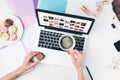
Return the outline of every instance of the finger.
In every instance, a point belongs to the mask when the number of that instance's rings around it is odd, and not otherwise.
[[[73,62],[75,62],[75,60],[76,60],[73,52],[71,51],[69,52]]]
[[[38,54],[40,53],[36,52],[33,51],[31,52],[30,53],[27,57],[27,60],[29,60]]]
[[[33,63],[32,62],[32,67],[33,67],[39,63],[41,61],[37,60]]]
[[[82,53],[76,49],[74,49],[74,53],[79,57],[80,57]]]
[[[31,51],[34,53],[40,53],[42,52],[36,51]]]
[[[28,53],[25,57],[25,59],[28,58],[32,53],[33,55],[32,51]]]
[[[66,52],[69,54],[67,55],[70,55],[70,51]]]
[[[26,56],[26,58],[30,57],[33,53],[34,55],[34,51],[29,52]]]
[[[83,57],[83,52],[82,54],[79,50],[75,49],[74,52],[77,56],[77,61],[80,61]]]

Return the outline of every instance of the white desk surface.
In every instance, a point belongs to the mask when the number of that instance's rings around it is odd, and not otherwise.
[[[113,24],[113,16],[115,15],[112,10],[111,1],[113,0],[109,0],[110,2],[110,4],[105,6],[103,6],[103,10],[101,14],[96,19],[96,21],[89,36],[89,42],[87,48],[86,53],[84,56],[85,63],[89,68],[94,79],[95,80],[119,80],[120,78],[119,73],[120,75],[120,70],[112,70],[110,66],[112,59],[115,55],[119,54],[114,47],[113,43],[119,40],[120,39],[119,34],[118,34],[112,29],[111,24],[112,22]],[[75,70],[68,68],[57,66],[53,66],[42,64],[38,64],[40,65],[36,66],[35,70],[29,73],[22,76],[15,80],[77,80],[77,76]],[[86,16],[80,9],[81,6],[84,5],[88,6],[91,11],[94,12],[96,8],[96,1],[98,0],[68,0],[67,7],[67,13],[70,13],[78,15]],[[33,50],[31,49],[33,48],[32,44],[34,40],[35,30],[35,26],[38,27],[36,22],[36,24],[30,26],[25,29],[25,32],[23,37],[23,41],[26,47],[27,51]],[[0,12],[3,11],[8,13],[12,13],[6,1],[7,0],[2,0],[2,3],[0,3]],[[13,57],[15,57],[14,55]]]

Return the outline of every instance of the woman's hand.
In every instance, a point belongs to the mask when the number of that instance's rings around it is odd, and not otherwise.
[[[33,57],[35,57],[39,54],[41,53],[36,51],[32,51],[27,55],[26,56],[24,60],[23,65],[20,67],[25,71],[26,71],[32,68],[40,62],[43,58],[41,56],[41,59],[37,59],[34,61],[32,61]]]
[[[78,80],[84,80],[83,70],[82,67],[83,53],[80,52],[76,49],[72,51],[69,51],[68,53],[71,57],[73,63],[77,71],[78,75]]]
[[[71,51],[68,52],[72,59],[72,61],[76,69],[78,70],[82,65],[83,53],[79,52],[76,48],[75,50]]]
[[[32,51],[28,54],[27,54],[21,67],[20,67],[7,75],[1,78],[0,79],[1,80],[14,80],[15,79],[28,70],[32,68],[40,62],[44,57],[45,56],[41,53],[36,51]],[[38,58],[34,61],[32,60],[34,56],[35,57]]]

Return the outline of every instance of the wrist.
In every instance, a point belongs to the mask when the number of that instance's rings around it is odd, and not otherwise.
[[[80,70],[83,70],[82,66],[79,66],[77,69],[78,74],[80,72],[82,71]]]
[[[24,73],[26,71],[21,67],[18,68],[14,71],[11,73],[14,77],[15,75],[15,79],[16,78]]]
[[[22,66],[21,65],[18,69],[18,72],[22,74],[23,73],[27,71],[26,68],[25,68]]]

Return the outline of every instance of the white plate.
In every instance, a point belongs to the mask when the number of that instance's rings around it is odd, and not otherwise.
[[[1,38],[0,36],[0,48],[3,48],[1,47],[12,45],[18,42],[21,38],[23,34],[23,27],[22,23],[20,19],[14,15],[2,15],[4,16],[0,16],[0,22],[5,21],[7,19],[12,19],[14,22],[14,24],[17,28],[17,36],[18,36],[17,40],[13,41],[7,40],[9,41],[6,41],[2,39]]]

